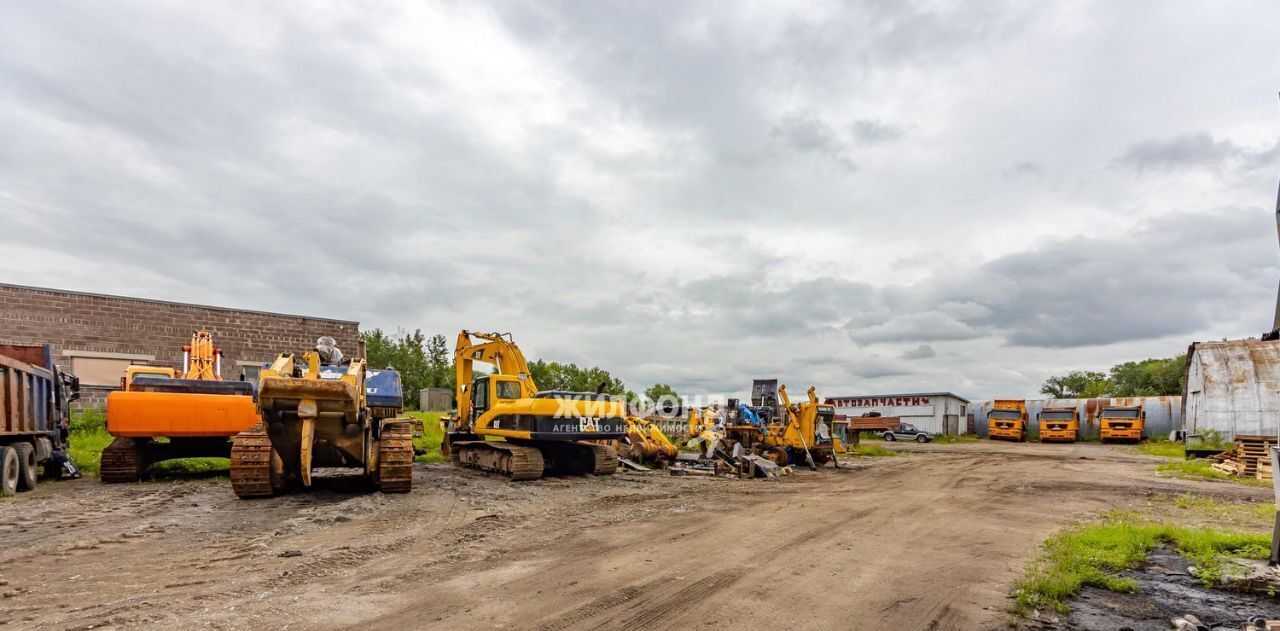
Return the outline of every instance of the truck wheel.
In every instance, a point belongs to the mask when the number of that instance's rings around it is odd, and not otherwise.
[[[883,440],[892,442],[896,440],[896,436],[891,432],[886,432],[883,436]]]
[[[20,476],[19,469],[19,460],[17,452],[12,447],[0,445],[0,496],[10,496],[16,494]]]
[[[33,490],[37,484],[38,474],[34,446],[28,443],[19,443],[14,446],[19,462],[19,471],[18,490],[25,491]]]

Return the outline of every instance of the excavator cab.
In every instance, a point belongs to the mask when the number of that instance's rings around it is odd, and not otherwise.
[[[522,391],[520,381],[518,377],[507,375],[485,375],[474,379],[469,392],[472,406],[471,419],[473,423],[488,411],[494,403],[522,399]]]

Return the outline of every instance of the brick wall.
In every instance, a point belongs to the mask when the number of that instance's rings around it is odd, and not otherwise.
[[[348,355],[354,355],[358,336],[358,322],[250,311],[0,284],[0,344],[52,344],[60,366],[70,370],[71,358],[63,355],[64,350],[153,355],[153,364],[180,368],[182,357],[181,347],[189,343],[194,329],[201,328],[210,331],[216,345],[223,350],[223,378],[237,379],[240,372],[237,361],[267,362],[284,351],[302,352],[312,348],[316,339],[326,335],[335,338],[340,348]],[[105,390],[85,388],[81,398],[84,406],[101,406],[105,396]]]

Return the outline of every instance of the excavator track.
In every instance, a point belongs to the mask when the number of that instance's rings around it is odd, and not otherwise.
[[[383,422],[379,447],[379,489],[385,493],[409,493],[412,489],[412,467],[414,455],[412,440],[412,424],[408,421]]]
[[[134,438],[116,437],[110,445],[103,450],[100,462],[100,479],[102,483],[130,483],[137,482],[141,479],[143,471],[142,444]]]
[[[497,473],[510,477],[512,481],[534,480],[542,477],[544,466],[543,454],[535,447],[515,444],[503,441],[465,441],[452,443],[450,447],[452,460],[456,466]]]
[[[233,491],[239,498],[269,497],[275,494],[271,476],[272,445],[264,425],[260,423],[249,429],[241,432],[235,438],[231,452],[230,474]]]
[[[597,475],[610,475],[615,473],[618,468],[618,454],[613,448],[606,445],[591,443],[578,443],[591,449],[593,458],[593,467],[590,473]]]
[[[556,474],[580,475],[584,474],[607,475],[615,473],[618,467],[618,452],[612,447],[598,443],[583,441],[574,442],[540,442],[538,447],[546,461],[550,463],[549,470]]]

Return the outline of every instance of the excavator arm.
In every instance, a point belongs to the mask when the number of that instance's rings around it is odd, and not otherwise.
[[[521,387],[521,396],[527,398],[535,396],[538,390],[530,372],[526,359],[520,349],[512,340],[510,334],[471,332],[463,329],[459,334],[455,351],[456,395],[459,423],[468,423],[472,410],[470,391],[474,375],[474,361],[494,365],[497,374],[517,376]]]
[[[222,353],[221,349],[215,347],[210,333],[203,330],[197,330],[192,336],[190,345],[183,346],[183,379],[196,380],[221,381],[221,361]]]

